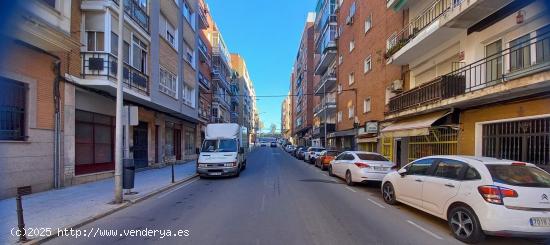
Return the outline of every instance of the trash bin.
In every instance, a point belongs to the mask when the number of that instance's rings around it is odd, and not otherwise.
[[[134,188],[135,170],[135,168],[134,159],[123,159],[123,189],[130,189]]]

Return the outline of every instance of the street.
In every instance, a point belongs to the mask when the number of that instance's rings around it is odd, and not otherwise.
[[[446,222],[403,205],[389,206],[384,203],[379,192],[379,185],[373,184],[347,187],[342,180],[329,177],[326,173],[313,166],[293,158],[279,148],[262,147],[251,152],[248,158],[248,167],[239,178],[209,179],[194,179],[133,206],[81,227],[80,230],[101,229],[122,231],[126,229],[145,230],[188,230],[188,236],[174,237],[146,236],[126,236],[121,234],[109,237],[59,237],[49,241],[50,244],[108,244],[115,243],[119,244],[150,243],[161,242],[165,244],[460,244],[451,235]],[[510,238],[488,237],[485,244],[544,244],[544,241]]]

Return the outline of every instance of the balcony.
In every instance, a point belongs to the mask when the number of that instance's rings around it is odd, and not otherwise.
[[[149,33],[149,15],[147,14],[147,10],[142,7],[136,0],[124,0],[124,10],[126,14],[142,28],[148,33]],[[119,0],[112,0],[115,4],[119,5]]]
[[[209,80],[208,81],[200,71],[198,75],[199,85],[203,87],[204,89],[209,90],[211,86],[211,84]]]
[[[454,108],[466,107],[485,103],[498,101],[545,91],[550,87],[548,78],[543,75],[535,77],[531,75],[550,71],[550,33],[546,33],[502,51],[498,54],[479,60],[438,78],[395,96],[389,100],[388,118],[422,112],[427,112],[431,109]]]
[[[325,131],[325,124],[321,122],[320,126],[314,126],[313,129],[313,136],[315,136],[324,137]],[[327,123],[326,126],[327,131],[326,133],[328,134],[334,132],[336,127],[334,123]]]
[[[322,112],[326,112],[328,114],[336,110],[336,100],[335,96],[326,96],[321,100],[320,104],[315,107],[313,111],[314,111],[314,116],[319,117],[323,117],[324,119],[324,113]]]
[[[322,95],[326,92],[331,92],[331,90],[336,83],[337,79],[336,74],[334,73],[329,73],[327,72],[321,77],[320,82],[316,85],[314,89],[315,95],[319,96]]]
[[[198,17],[199,15],[198,21],[199,19],[199,28],[202,29],[207,29],[209,28],[209,24],[207,19],[206,14],[208,10],[204,7],[206,6],[199,6]]]
[[[316,11],[316,17],[315,28],[318,32],[319,31],[325,28],[325,26],[329,23],[336,23],[337,21],[336,10],[337,5],[336,0],[318,0]]]
[[[322,55],[315,70],[315,75],[322,75],[328,68],[333,61],[334,61],[337,54],[337,47],[336,38],[338,25],[328,25],[325,30],[321,36],[317,41],[316,48],[317,46],[317,52]]]
[[[81,58],[82,66],[81,75],[83,79],[96,78],[106,79],[116,83],[117,79],[117,58],[113,55],[109,53],[95,52],[81,52]],[[124,62],[123,71],[124,86],[141,94],[148,96],[150,92],[149,83],[149,77],[145,74],[133,67],[125,63]]]
[[[490,14],[507,5],[511,0],[436,0],[413,19],[411,19],[407,25],[397,33],[390,36],[387,41],[386,58],[388,63],[400,65],[406,65],[437,47],[443,43],[460,34],[465,29],[482,20]],[[394,2],[404,2],[395,0]]]
[[[208,48],[204,42],[201,38],[198,38],[198,41],[199,57],[200,62],[205,63],[209,66],[211,66],[212,57],[208,49]]]
[[[212,71],[212,80],[216,80],[218,85],[223,87],[227,90],[231,90],[231,89],[230,85],[225,76],[218,68],[214,68]]]
[[[229,102],[222,95],[218,93],[214,93],[213,96],[213,102],[215,102],[217,103],[226,109],[226,110],[230,108],[231,107]]]

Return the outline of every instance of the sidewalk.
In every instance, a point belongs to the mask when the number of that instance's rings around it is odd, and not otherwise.
[[[57,232],[57,228],[71,227],[109,212],[122,208],[132,202],[148,196],[171,185],[171,166],[158,169],[152,169],[136,173],[134,191],[139,194],[124,196],[125,203],[116,205],[108,204],[114,200],[114,178],[107,179],[80,185],[72,186],[66,188],[38,193],[23,197],[23,204],[25,228],[51,228],[52,232]],[[10,199],[0,200],[0,244],[12,244],[17,242],[18,237],[11,235],[12,229],[17,229],[16,202],[15,197]],[[192,161],[179,165],[175,165],[175,178],[176,182],[195,176],[195,165]]]

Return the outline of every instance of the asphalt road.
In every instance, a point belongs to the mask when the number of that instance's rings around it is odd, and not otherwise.
[[[48,241],[52,244],[146,244],[154,243],[175,244],[350,244],[461,244],[450,235],[446,222],[434,217],[403,205],[391,206],[384,204],[377,184],[347,187],[342,180],[330,177],[324,172],[313,166],[293,158],[279,148],[259,148],[249,155],[247,168],[239,178],[209,179],[196,179],[80,228],[80,232],[94,233],[96,237],[61,237]],[[169,230],[174,234],[181,230],[180,237],[161,237],[160,232],[155,236],[133,236],[121,233],[130,229],[138,230],[144,234],[146,230]],[[544,241],[509,238],[488,237],[486,244],[544,244]],[[98,235],[105,230],[117,230],[117,234],[106,238]]]

